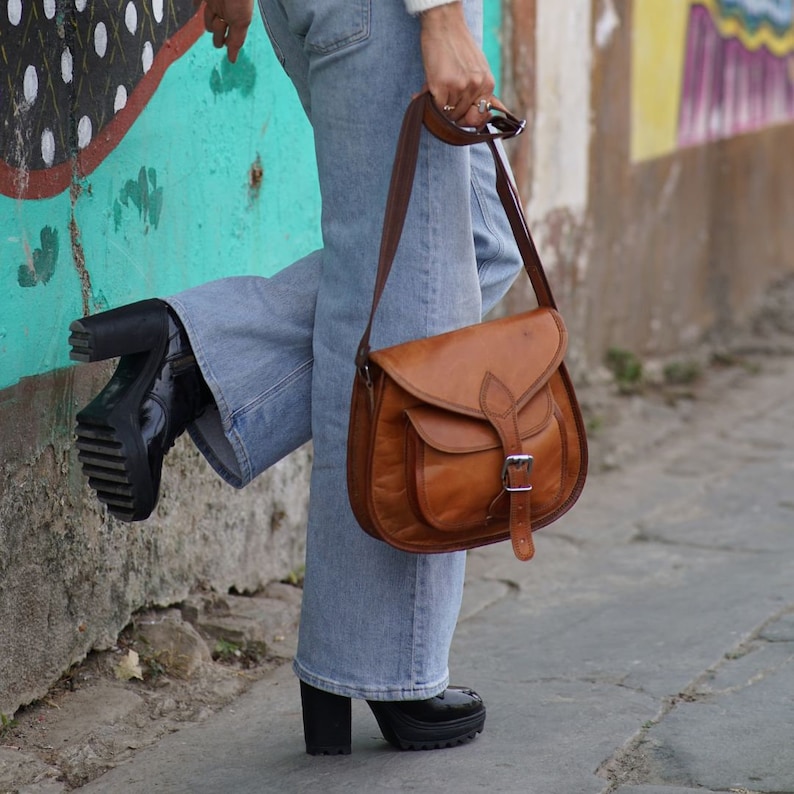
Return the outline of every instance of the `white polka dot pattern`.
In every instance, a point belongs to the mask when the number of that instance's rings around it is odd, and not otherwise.
[[[68,47],[64,49],[61,58],[61,74],[63,82],[67,84],[72,82],[73,76],[73,60],[71,52]]]
[[[29,65],[26,70],[24,75],[23,88],[25,101],[29,104],[32,105],[38,94],[38,77],[36,69],[33,65]]]
[[[7,9],[7,16],[10,23],[15,26],[20,25],[22,14],[22,0],[8,0]]]
[[[101,131],[120,111],[129,110],[135,89],[149,76],[164,45],[198,13],[192,0],[90,0],[0,0],[0,164],[29,171],[47,169],[65,162],[96,141]],[[181,53],[165,50],[166,65]],[[142,106],[139,100],[133,112],[138,114]]]
[[[136,33],[137,26],[137,10],[133,2],[129,2],[126,7],[125,12],[125,24],[128,30],[132,34]]]
[[[53,134],[51,130],[45,129],[42,135],[41,144],[43,161],[49,166],[51,166],[54,160],[55,150],[55,143]]]
[[[99,21],[94,30],[94,47],[97,54],[101,59],[105,56],[107,49],[107,31],[105,23]]]

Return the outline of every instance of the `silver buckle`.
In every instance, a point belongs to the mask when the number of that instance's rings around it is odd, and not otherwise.
[[[506,456],[503,466],[501,475],[505,491],[510,492],[526,492],[532,490],[532,484],[521,487],[509,487],[508,468],[511,466],[521,467],[526,469],[527,476],[531,473],[534,461],[533,455],[525,454],[515,454]]]
[[[372,388],[373,384],[368,363],[364,363],[362,366],[358,367],[359,374],[363,379],[367,388],[370,389]]]

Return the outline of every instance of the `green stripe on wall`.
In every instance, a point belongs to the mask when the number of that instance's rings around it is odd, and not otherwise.
[[[497,84],[495,92],[499,95],[501,79],[501,56],[502,48],[501,33],[502,13],[501,0],[484,0],[484,31],[483,48],[492,71],[496,77]]]

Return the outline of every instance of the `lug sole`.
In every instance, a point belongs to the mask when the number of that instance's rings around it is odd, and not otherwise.
[[[110,514],[125,523],[147,519],[156,505],[159,489],[153,482],[147,451],[140,431],[139,414],[141,403],[157,372],[162,353],[162,344],[158,350],[123,357],[107,386],[88,406],[78,413],[75,431],[78,458],[89,485],[100,502],[105,504]]]

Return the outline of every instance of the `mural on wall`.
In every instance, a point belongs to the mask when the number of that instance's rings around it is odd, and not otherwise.
[[[154,295],[169,295],[215,278],[234,275],[271,275],[321,245],[319,193],[311,128],[261,23],[252,24],[239,60],[233,66],[205,33],[193,0],[0,0],[0,263],[0,395],[21,380],[70,366],[67,326],[75,317]],[[486,50],[494,71],[499,72],[501,0],[485,0]]]
[[[666,154],[678,148],[702,144],[765,128],[772,125],[794,121],[794,0],[635,0],[632,70],[632,160],[637,161]]]
[[[67,328],[72,318],[152,295],[167,295],[223,275],[270,275],[319,245],[319,199],[310,128],[261,24],[251,27],[244,51],[233,66],[204,33],[201,12],[188,0],[0,0],[0,263],[0,382],[0,392],[24,379],[68,366]],[[211,208],[223,205],[222,215]]]
[[[183,54],[203,32],[202,19],[190,0],[21,0],[6,0],[5,15],[0,10],[0,61],[3,65],[0,81],[0,193],[16,198],[34,199],[56,195],[68,187],[75,177],[90,174],[114,149],[150,99],[168,66]]]

